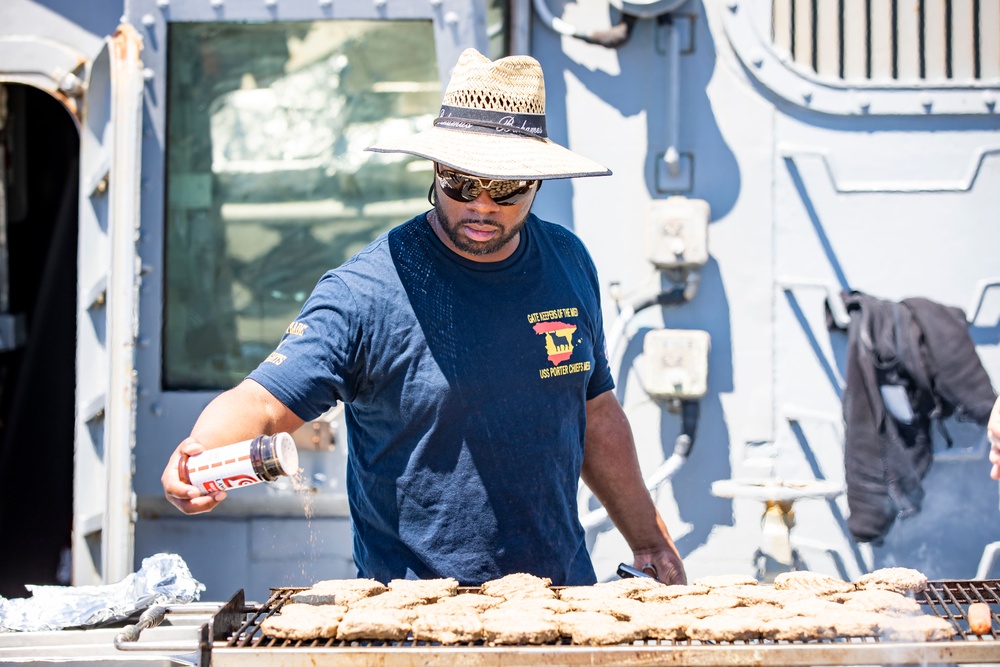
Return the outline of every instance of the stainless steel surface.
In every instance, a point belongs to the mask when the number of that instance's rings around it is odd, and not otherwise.
[[[199,655],[197,651],[197,626],[191,625],[159,626],[148,630],[137,647],[144,650],[126,652],[117,650],[114,646],[115,637],[121,632],[120,628],[12,633],[0,633],[0,664],[46,664],[57,663],[61,665],[84,664],[165,666],[198,664]]]
[[[927,613],[945,618],[954,625],[958,633],[951,641],[927,642],[889,642],[870,637],[796,642],[757,640],[743,642],[647,641],[615,646],[579,646],[564,642],[539,646],[490,646],[480,643],[447,646],[410,640],[401,642],[342,642],[334,640],[290,641],[262,637],[260,622],[280,609],[296,589],[276,589],[268,602],[246,615],[238,627],[215,622],[214,634],[228,639],[212,642],[211,663],[214,667],[230,665],[312,665],[330,660],[345,667],[376,664],[385,667],[429,667],[451,665],[503,667],[511,664],[545,667],[556,665],[605,665],[612,667],[660,665],[711,665],[727,667],[803,667],[807,665],[906,665],[1000,663],[1000,645],[997,633],[1000,604],[1000,581],[935,581],[918,600]],[[990,602],[995,623],[990,634],[979,636],[971,633],[964,615],[971,601]]]
[[[110,627],[93,629],[70,629],[34,632],[12,632],[0,633],[0,665],[14,664],[19,665],[49,664],[56,663],[64,667],[75,665],[140,665],[146,667],[170,667],[200,664],[199,638],[200,630],[219,612],[222,602],[204,602],[167,606],[165,617],[157,627],[145,627],[135,641],[128,645],[128,651],[117,649],[115,645],[123,631],[119,624]]]
[[[917,665],[997,662],[997,645],[960,646],[951,643],[929,650],[927,644],[902,644],[852,643],[845,645],[820,644],[730,645],[639,645],[600,647],[566,646],[519,647],[454,647],[418,646],[399,651],[394,647],[293,648],[249,651],[230,649],[213,650],[212,667],[235,665],[251,667],[281,665],[288,667],[328,663],[348,667],[378,665],[385,667],[442,667],[456,665],[471,667],[505,667],[511,665],[550,667],[557,665],[602,665],[610,667],[669,665],[749,667],[800,667],[806,665]]]

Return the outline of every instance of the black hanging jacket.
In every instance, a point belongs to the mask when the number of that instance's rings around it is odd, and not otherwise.
[[[848,526],[855,541],[881,544],[896,518],[910,516],[920,510],[924,494],[922,483],[933,459],[930,428],[933,422],[952,416],[986,426],[996,395],[969,335],[965,315],[960,309],[921,298],[909,298],[897,303],[883,300],[855,291],[842,294],[849,316],[846,382],[843,400],[847,497],[849,509]]]

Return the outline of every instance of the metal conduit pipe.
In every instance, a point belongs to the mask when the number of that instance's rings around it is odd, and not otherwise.
[[[545,26],[559,34],[575,37],[589,43],[598,44],[610,48],[618,48],[627,42],[630,37],[635,21],[637,17],[623,13],[621,22],[608,29],[590,32],[585,32],[568,23],[562,19],[553,15],[545,0],[533,0],[534,10]]]
[[[680,39],[669,12],[683,2],[677,0],[670,2],[646,3],[650,6],[639,4],[636,8],[644,11],[643,16],[655,17],[667,29],[669,46],[668,93],[668,144],[662,159],[671,178],[677,178],[680,173],[680,154],[678,149],[680,80]],[[625,8],[621,7],[622,21],[608,29],[586,33],[552,14],[545,0],[532,0],[537,15],[548,28],[559,34],[575,37],[589,43],[599,44],[608,48],[619,48],[629,40],[636,20],[639,16],[624,12]]]
[[[677,178],[680,173],[680,155],[677,147],[679,138],[680,94],[680,59],[681,55],[680,38],[678,31],[671,16],[666,14],[660,21],[667,31],[669,47],[668,52],[669,63],[667,89],[668,93],[667,138],[668,145],[663,158],[671,178]]]
[[[681,418],[681,431],[675,440],[672,452],[643,482],[650,493],[654,493],[674,476],[687,460],[692,450],[700,414],[700,403],[696,400],[679,400],[668,409],[679,411]],[[648,308],[681,304],[689,300],[689,293],[693,296],[691,287],[677,286],[672,289],[660,291],[652,295],[641,295],[634,298],[620,309],[618,316],[612,324],[607,340],[608,358],[613,370],[613,375],[617,378],[617,370],[614,365],[618,358],[618,346],[624,339],[627,326],[638,313]],[[587,512],[581,516],[581,523],[586,531],[600,529],[608,523],[609,517],[605,508],[601,506]]]
[[[560,18],[554,16],[546,4],[545,0],[533,0],[533,4],[537,15],[547,27],[555,32],[560,34],[582,38],[583,34],[577,31],[577,29]]]
[[[626,327],[638,312],[654,306],[665,306],[680,305],[691,300],[697,288],[698,281],[692,271],[684,285],[665,290],[661,290],[652,295],[646,294],[635,297],[620,307],[618,315],[612,323],[607,339],[607,346],[610,358],[616,358],[619,346],[624,340]]]

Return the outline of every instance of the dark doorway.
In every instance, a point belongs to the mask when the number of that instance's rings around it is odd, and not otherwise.
[[[7,292],[9,305],[0,317],[24,324],[15,343],[5,342],[0,350],[0,595],[8,598],[29,596],[25,584],[68,584],[73,507],[73,480],[77,263],[77,230],[79,135],[73,119],[64,106],[44,92],[28,86],[6,85],[7,122],[0,130],[0,159],[4,160],[6,179]],[[4,304],[0,285],[0,308]]]

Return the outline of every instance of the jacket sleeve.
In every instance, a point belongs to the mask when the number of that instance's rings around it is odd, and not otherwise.
[[[902,301],[911,311],[921,330],[923,341],[921,348],[925,364],[933,380],[935,392],[940,402],[941,412],[938,418],[945,418],[953,414],[960,420],[974,422],[985,427],[997,395],[981,362],[970,334],[965,314],[961,309],[941,304],[922,298],[911,298]]]

